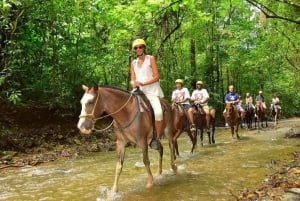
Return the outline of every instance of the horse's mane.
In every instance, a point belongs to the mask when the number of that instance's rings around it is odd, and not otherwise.
[[[101,85],[98,87],[103,88],[114,89],[125,93],[129,94],[132,92],[128,92],[130,91],[114,86],[110,85]]]

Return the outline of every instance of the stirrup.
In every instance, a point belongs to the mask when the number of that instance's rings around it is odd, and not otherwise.
[[[192,124],[190,128],[191,131],[196,131],[195,124]]]

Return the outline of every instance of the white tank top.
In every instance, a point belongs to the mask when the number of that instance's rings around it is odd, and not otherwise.
[[[133,61],[132,63],[134,67],[134,71],[136,76],[136,80],[141,82],[145,82],[153,78],[153,73],[151,64],[150,59],[150,55],[146,55],[145,58],[145,59],[141,67],[138,67],[138,58],[134,60]],[[160,97],[164,97],[164,95],[162,89],[161,89],[159,81],[156,82],[148,85],[142,86],[139,88],[147,95],[157,96]]]

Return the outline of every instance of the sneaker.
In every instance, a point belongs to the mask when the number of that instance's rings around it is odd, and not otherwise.
[[[195,124],[192,124],[190,128],[191,131],[196,131]]]
[[[159,142],[157,139],[153,139],[150,143],[150,148],[157,150],[158,150],[158,146]]]
[[[228,123],[225,123],[225,127],[229,127]]]

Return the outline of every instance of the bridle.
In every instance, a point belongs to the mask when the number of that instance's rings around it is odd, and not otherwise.
[[[230,104],[230,108],[229,106],[228,108],[226,104],[226,108],[227,117],[230,117],[231,114],[234,114],[235,110],[236,110],[236,108],[235,104],[231,103]]]
[[[133,95],[132,92],[128,99],[119,109],[114,112],[110,113],[100,117],[96,118],[94,114],[96,107],[97,104],[100,98],[100,93],[98,89],[98,93],[97,98],[91,113],[84,115],[80,115],[79,118],[83,118],[90,117],[92,121],[93,125],[92,126],[92,130],[98,132],[102,132],[107,130],[113,125],[114,121],[113,119],[112,122],[106,128],[102,129],[95,129],[95,123],[99,120],[106,118],[110,116],[118,113],[124,108],[125,108],[131,99]]]

